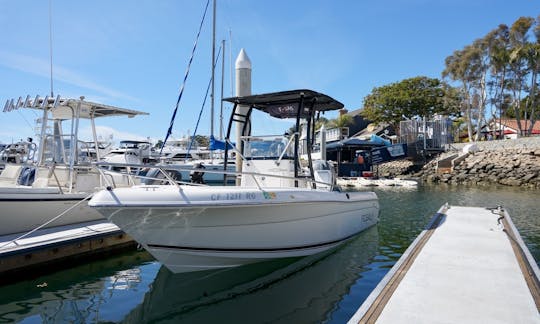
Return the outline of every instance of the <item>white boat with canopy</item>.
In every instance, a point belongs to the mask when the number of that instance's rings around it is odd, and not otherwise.
[[[121,164],[143,164],[154,163],[157,161],[157,157],[153,149],[152,145],[149,141],[127,140],[122,140],[118,148],[112,149],[105,155],[103,156],[101,160],[108,163]]]
[[[93,148],[99,148],[102,144],[98,142],[95,127],[95,118],[118,116],[131,117],[148,113],[85,101],[83,96],[79,99],[42,97],[31,98],[28,96],[25,101],[21,98],[17,101],[12,100],[5,103],[4,113],[20,109],[33,109],[41,111],[42,116],[39,122],[41,128],[36,165],[8,163],[0,175],[0,208],[1,212],[0,225],[0,235],[28,232],[39,227],[51,227],[104,219],[101,215],[87,206],[87,199],[105,183],[103,177],[107,177],[107,183],[112,183],[116,186],[130,186],[134,184],[128,176],[109,172],[105,173],[98,171],[89,158],[88,151],[89,144],[79,140],[79,129],[81,120],[89,120],[93,131]],[[92,158],[99,160],[101,149],[92,150]]]
[[[198,186],[177,184],[169,185],[141,185],[128,188],[109,188],[95,194],[89,204],[137,241],[155,257],[173,272],[183,272],[232,267],[270,259],[311,255],[337,247],[360,232],[378,222],[379,207],[377,196],[371,192],[341,192],[337,189],[333,172],[326,161],[312,160],[310,148],[313,144],[313,127],[317,113],[343,108],[343,104],[326,95],[310,90],[289,91],[224,99],[234,104],[228,127],[226,141],[230,143],[230,135],[233,124],[242,131],[241,141],[235,150],[236,155],[242,157],[241,172],[234,172],[239,178],[239,186]],[[275,118],[296,118],[296,132],[289,136],[254,136],[250,134],[250,115],[254,109],[264,112]],[[300,125],[302,119],[307,120],[307,160],[301,160]],[[226,147],[225,160],[229,156]],[[245,114],[241,108],[248,107]]]

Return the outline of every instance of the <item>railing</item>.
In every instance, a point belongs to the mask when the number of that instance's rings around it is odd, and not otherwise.
[[[251,177],[259,190],[264,190],[257,178],[259,177],[263,178],[268,177],[290,180],[302,181],[306,182],[307,187],[311,187],[313,184],[328,187],[332,190],[340,189],[333,183],[322,182],[314,180],[308,177],[294,177],[268,173],[248,172],[241,172],[222,170],[210,170],[203,168],[194,168],[186,169],[181,166],[169,165],[150,165],[100,162],[94,163],[105,181],[107,187],[116,188],[113,178],[113,174],[128,176],[131,183],[136,184],[138,179],[157,181],[161,184],[176,185],[181,191],[183,186],[209,186],[206,184],[202,184],[178,180],[171,175],[171,171],[184,172],[188,171],[192,172],[213,173],[227,175],[233,175],[237,177],[242,176]],[[159,172],[155,177],[139,174],[144,169],[153,169]],[[113,171],[108,169],[108,167],[124,167],[126,172]],[[163,178],[159,177],[161,174]]]

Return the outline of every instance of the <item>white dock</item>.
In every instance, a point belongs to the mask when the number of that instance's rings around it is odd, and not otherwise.
[[[49,268],[53,265],[57,266],[67,262],[84,259],[115,250],[123,249],[135,245],[135,242],[115,225],[104,220],[102,221],[95,221],[44,229],[39,230],[26,237],[18,239],[22,234],[0,236],[0,279],[0,283],[12,281],[14,276],[24,276],[30,271],[42,273],[44,269]]]
[[[507,212],[502,209],[493,210],[476,207],[467,207],[443,206],[433,218],[428,226],[409,247],[387,275],[383,279],[349,321],[349,323],[540,323],[540,299],[539,268],[525,245]]]

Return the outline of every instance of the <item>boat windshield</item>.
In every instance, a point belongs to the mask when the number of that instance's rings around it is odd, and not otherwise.
[[[283,154],[283,158],[291,158],[294,154],[293,149],[294,149],[293,145],[288,145],[290,139],[285,136],[247,136],[242,139],[244,143],[245,153],[245,157],[251,159],[279,159]]]

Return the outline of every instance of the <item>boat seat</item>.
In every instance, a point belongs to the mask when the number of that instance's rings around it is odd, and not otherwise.
[[[32,187],[36,188],[55,187],[59,186],[63,188],[69,188],[69,169],[63,168],[54,168],[54,170],[44,167],[46,168],[39,168],[37,172],[36,177],[33,184],[32,183]]]
[[[22,165],[12,164],[6,164],[4,169],[0,174],[0,186],[3,186],[16,185],[22,170]]]

